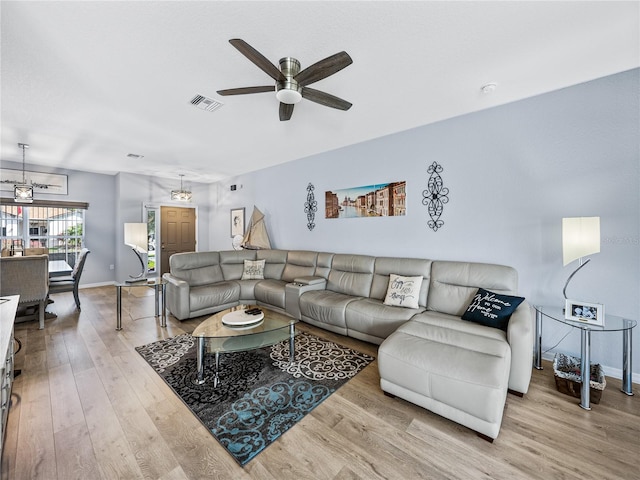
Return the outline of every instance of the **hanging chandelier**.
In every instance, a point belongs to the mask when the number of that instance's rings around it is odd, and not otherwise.
[[[26,183],[25,166],[25,151],[29,148],[29,144],[18,143],[18,147],[22,148],[23,153],[22,166],[22,184],[14,184],[14,201],[21,203],[33,203],[33,186]]]
[[[183,189],[183,183],[182,178],[184,175],[180,173],[180,190],[171,190],[171,200],[184,201],[190,201],[192,197],[192,192],[187,190]]]

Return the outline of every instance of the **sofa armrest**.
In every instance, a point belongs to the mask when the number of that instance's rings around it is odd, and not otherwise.
[[[314,285],[323,284],[325,285],[322,289],[326,288],[326,279],[322,277],[316,276],[305,276],[301,277],[296,277],[292,283],[302,285]]]
[[[319,277],[299,277],[301,278],[296,278],[294,282],[286,284],[285,289],[285,309],[286,313],[299,320],[301,319],[301,315],[299,303],[299,298],[303,293],[314,290],[322,290],[326,289],[326,279]],[[306,279],[319,279],[313,283],[303,283]]]
[[[507,331],[507,340],[511,348],[511,365],[509,381],[509,389],[519,392],[523,394],[527,393],[532,373],[534,329],[534,318],[531,306],[525,300],[519,306],[510,318]]]
[[[190,287],[189,283],[173,276],[169,273],[164,273],[163,278],[168,281],[166,288],[166,303],[169,310],[174,316],[180,320],[188,319],[190,315],[190,304],[189,299]]]

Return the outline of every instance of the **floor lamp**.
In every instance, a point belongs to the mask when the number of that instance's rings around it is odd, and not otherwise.
[[[562,225],[563,265],[565,266],[578,258],[579,266],[568,278],[563,289],[563,295],[567,300],[566,290],[570,281],[576,273],[590,261],[590,259],[583,260],[585,256],[600,252],[600,217],[575,217],[571,218],[562,218]]]
[[[128,284],[147,280],[144,276],[146,271],[145,264],[141,255],[139,254],[148,252],[147,223],[124,223],[124,243],[131,248],[138,258],[142,269],[140,273],[136,276],[130,275],[131,279],[127,280]]]

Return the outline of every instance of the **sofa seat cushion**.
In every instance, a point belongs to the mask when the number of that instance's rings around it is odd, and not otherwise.
[[[257,283],[254,289],[255,299],[259,302],[277,307],[284,310],[285,306],[285,288],[286,282],[281,280],[269,279],[260,281]]]
[[[412,320],[401,326],[380,345],[378,359],[381,378],[414,392],[488,422],[500,423],[507,391],[511,358],[511,351],[506,339],[480,335],[467,331],[433,325]]]
[[[346,309],[349,304],[361,298],[326,290],[317,290],[303,293],[300,298],[300,311],[303,317],[309,317],[320,323],[336,326],[346,330]]]
[[[479,324],[462,320],[461,318],[456,316],[428,310],[414,316],[411,320],[420,323],[440,327],[463,332],[471,335],[485,337],[503,341],[507,341],[506,332],[495,328],[492,328]]]
[[[192,287],[189,293],[190,311],[196,311],[209,308],[216,305],[223,305],[239,301],[240,289],[239,283],[232,281],[220,282],[214,284],[196,287]]]
[[[401,307],[385,305],[382,300],[368,298],[364,298],[348,304],[346,310],[346,325],[350,336],[352,331],[364,333],[382,339],[386,338],[400,326],[412,318],[415,314],[425,310],[424,306],[417,309],[410,309]]]

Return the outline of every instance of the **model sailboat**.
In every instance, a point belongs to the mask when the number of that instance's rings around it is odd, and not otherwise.
[[[271,249],[271,246],[264,219],[264,215],[258,208],[254,206],[254,209],[241,246],[247,249]]]

